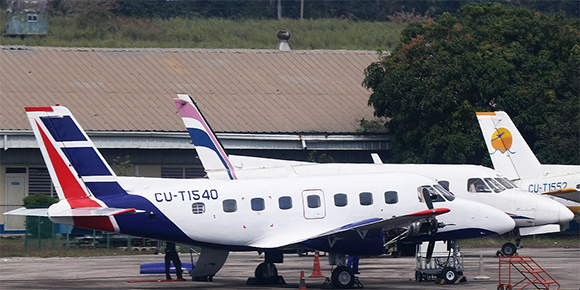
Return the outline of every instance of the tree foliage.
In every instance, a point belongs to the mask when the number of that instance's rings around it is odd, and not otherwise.
[[[277,0],[130,0],[48,0],[48,9],[51,16],[69,15],[78,16],[83,7],[94,10],[95,6],[100,6],[99,12],[109,11],[120,17],[157,18],[169,19],[178,17],[183,18],[191,17],[239,19],[277,19]],[[283,18],[300,19],[301,4],[303,3],[303,17],[307,19],[336,18],[365,21],[388,21],[401,16],[405,18],[427,16],[436,18],[445,12],[455,13],[462,5],[477,3],[491,0],[455,0],[449,1],[427,0],[302,0],[281,0]],[[579,8],[576,0],[498,0],[514,6],[521,6],[552,15],[558,11],[565,11],[569,17],[579,17]],[[6,0],[0,0],[0,9],[6,9]]]
[[[445,12],[437,22],[411,24],[402,33],[401,42],[390,55],[383,54],[379,60],[366,68],[363,86],[373,91],[368,102],[375,108],[375,115],[389,119],[386,125],[392,136],[392,148],[396,162],[459,163],[481,164],[488,155],[475,115],[476,111],[504,110],[510,115],[541,161],[545,163],[580,164],[580,123],[579,72],[580,62],[579,19],[565,18],[562,12],[550,17],[524,8],[511,8],[498,3],[484,3],[476,6],[465,6],[459,9],[457,18]]]

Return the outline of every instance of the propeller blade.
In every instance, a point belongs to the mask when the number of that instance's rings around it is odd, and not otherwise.
[[[430,240],[428,246],[426,256],[426,263],[429,264],[432,257],[433,251],[434,251],[435,241],[435,236],[433,235]]]
[[[421,192],[424,200],[426,204],[429,209],[433,209],[433,204],[432,200],[431,195],[428,188],[424,187]]]

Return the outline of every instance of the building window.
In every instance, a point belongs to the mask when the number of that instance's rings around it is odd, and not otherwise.
[[[365,206],[372,205],[373,203],[373,198],[372,193],[368,192],[363,192],[359,194],[359,198],[360,204]]]
[[[201,214],[205,213],[205,204],[201,202],[197,202],[192,204],[192,210],[193,214]]]
[[[317,208],[321,206],[321,203],[320,196],[316,195],[310,195],[308,196],[307,197],[307,206],[310,208]]]
[[[27,16],[27,21],[30,22],[38,22],[38,14],[36,13],[28,13]]]
[[[347,205],[348,203],[348,199],[346,194],[342,193],[338,193],[334,195],[334,200],[335,206],[339,207],[343,207]]]
[[[283,196],[278,199],[279,207],[279,208],[283,210],[291,209],[292,207],[292,201],[291,197],[287,196]]]
[[[223,201],[223,208],[224,212],[229,213],[236,212],[237,210],[237,204],[236,200],[232,199],[228,199]]]
[[[206,176],[204,169],[201,167],[161,167],[161,177],[164,178],[185,179],[202,178]]]
[[[28,171],[29,175],[28,176],[28,191],[30,195],[38,194],[42,194],[47,196],[54,197],[57,195],[55,191],[47,168],[29,168]]]
[[[263,211],[265,208],[265,203],[263,198],[255,198],[251,199],[251,207],[253,211]]]
[[[385,203],[388,204],[394,204],[398,203],[398,193],[395,191],[386,191],[384,194],[385,199]]]

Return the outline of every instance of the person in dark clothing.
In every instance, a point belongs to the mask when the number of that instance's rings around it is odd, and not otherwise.
[[[182,276],[182,265],[180,259],[176,250],[176,246],[175,243],[171,242],[167,242],[166,244],[165,251],[165,268],[166,278],[167,280],[171,280],[170,271],[170,262],[173,262],[174,265],[176,270],[177,279],[182,280],[184,280]]]
[[[351,268],[352,269],[354,274],[360,274],[359,269],[358,271],[359,265],[360,256],[355,256],[349,255],[348,258],[347,266]]]

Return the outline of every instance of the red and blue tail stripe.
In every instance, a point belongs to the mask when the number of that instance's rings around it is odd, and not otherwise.
[[[48,212],[50,218],[59,222],[81,227],[112,232],[117,232],[137,236],[148,236],[153,238],[187,242],[192,242],[182,231],[145,197],[127,193],[118,182],[116,175],[106,162],[93,143],[67,108],[59,106],[52,107],[27,107],[26,111],[54,185],[59,196],[60,202],[52,206]],[[154,238],[149,232],[152,227],[157,228]],[[51,216],[51,210],[54,206],[55,210]]]

